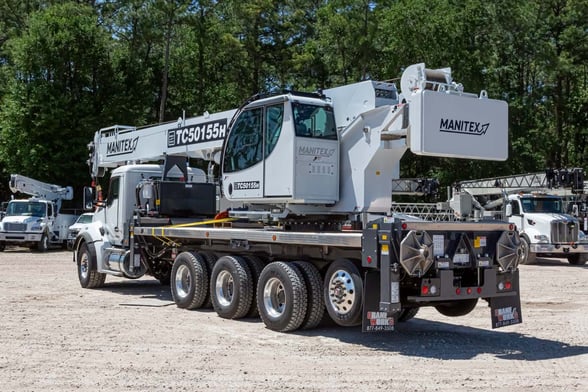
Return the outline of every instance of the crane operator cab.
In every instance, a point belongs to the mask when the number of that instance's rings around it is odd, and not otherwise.
[[[225,197],[232,201],[273,203],[328,204],[337,202],[339,198],[339,143],[333,107],[329,101],[319,94],[289,93],[253,101],[236,114],[225,143],[222,158],[222,186]]]

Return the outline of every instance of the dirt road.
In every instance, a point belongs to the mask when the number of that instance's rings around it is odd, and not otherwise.
[[[396,332],[387,334],[362,334],[360,329],[325,326],[315,330],[285,334],[267,330],[260,320],[225,321],[211,311],[184,311],[174,305],[168,290],[150,278],[131,281],[108,277],[104,289],[84,290],[79,285],[70,252],[33,253],[16,248],[0,253],[0,390],[5,391],[200,391],[324,390],[467,391],[588,391],[588,266],[574,267],[563,261],[541,260],[539,265],[521,267],[523,324],[496,330],[490,328],[489,310],[482,301],[469,316],[449,319],[432,309],[423,309],[416,318],[399,326]]]

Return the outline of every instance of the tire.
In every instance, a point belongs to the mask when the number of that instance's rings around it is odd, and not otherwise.
[[[325,304],[323,296],[323,282],[319,271],[313,264],[303,261],[296,261],[292,263],[301,271],[307,290],[307,309],[305,318],[301,325],[300,329],[312,329],[317,327],[321,321],[323,317],[325,309]]]
[[[250,318],[254,318],[259,317],[259,312],[257,304],[257,287],[260,275],[265,265],[260,258],[254,255],[248,255],[243,257],[247,264],[251,272],[252,283],[253,293],[253,297],[251,305],[246,317]]]
[[[36,250],[42,253],[46,252],[49,248],[49,241],[48,237],[46,233],[44,233],[41,238],[36,247]]]
[[[170,282],[172,296],[177,307],[191,310],[199,308],[203,305],[209,288],[207,267],[205,261],[200,255],[189,252],[182,252],[175,258],[172,268]]]
[[[530,242],[527,237],[523,236],[520,237],[521,241],[521,245],[523,249],[523,256],[520,261],[520,265],[521,264],[527,265],[536,264],[536,258],[537,258],[535,253],[530,252]]]
[[[216,261],[211,275],[210,294],[213,308],[220,317],[230,319],[237,319],[246,316],[250,308],[253,297],[253,287],[251,273],[247,264],[243,258],[236,256],[223,256]]]
[[[95,249],[94,245],[83,242],[79,248],[77,260],[77,265],[78,277],[82,288],[99,288],[104,285],[106,274],[97,271],[97,262]]]
[[[294,331],[300,327],[304,321],[307,309],[307,292],[302,273],[294,264],[279,261],[268,264],[263,270],[260,276],[257,289],[257,304],[261,318],[267,328],[275,331],[284,332]]]
[[[5,243],[0,243],[0,252],[3,252],[4,251],[6,246]]]
[[[569,255],[567,258],[569,263],[573,265],[584,265],[588,260],[588,254],[576,254],[572,255]]]
[[[403,308],[400,313],[400,314],[397,319],[398,322],[406,322],[414,318],[420,309],[421,308],[415,307],[413,308]]]
[[[210,287],[211,278],[211,274],[215,263],[219,258],[212,252],[202,251],[204,252],[198,252],[199,255],[203,257],[206,263],[207,267],[207,279]],[[206,298],[202,306],[204,308],[208,309],[212,308],[212,303],[211,299],[210,290],[207,290]]]
[[[334,262],[330,265],[325,276],[324,285],[324,299],[327,311],[329,315],[335,323],[341,326],[356,326],[361,324],[362,320],[362,305],[363,283],[360,273],[356,265],[346,259],[341,259]]]
[[[450,317],[457,317],[466,315],[473,311],[478,301],[478,298],[472,298],[474,299],[459,300],[455,302],[448,304],[439,305],[435,306],[436,310],[443,315]]]

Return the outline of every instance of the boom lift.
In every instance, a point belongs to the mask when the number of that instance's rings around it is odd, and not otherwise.
[[[238,109],[142,128],[116,126],[98,130],[90,147],[90,166],[95,186],[106,170],[113,168],[107,197],[96,210],[93,223],[79,233],[73,248],[82,288],[102,287],[106,274],[134,278],[149,274],[170,286],[177,307],[192,309],[210,305],[221,317],[234,319],[259,314],[268,328],[282,332],[317,326],[326,310],[331,319],[343,326],[363,324],[363,331],[393,331],[396,322],[411,319],[421,306],[433,306],[444,315],[461,316],[471,312],[480,298],[490,302],[493,328],[522,322],[518,283],[518,264],[523,250],[514,225],[502,222],[426,222],[391,213],[393,180],[398,180],[400,158],[409,147],[416,154],[504,161],[508,152],[507,105],[481,94],[466,93],[451,77],[451,69],[429,70],[421,63],[406,68],[401,81],[402,95],[393,83],[366,81],[331,89],[316,94],[288,92],[251,99]],[[187,157],[208,160],[208,171],[187,167]],[[164,165],[145,163],[164,158]]]
[[[572,168],[570,169],[548,169],[544,172],[462,181],[456,184],[457,191],[454,197],[463,215],[480,214],[503,216],[516,226],[522,241],[524,253],[521,263],[531,264],[535,262],[537,257],[566,257],[571,264],[582,265],[588,260],[588,243],[581,228],[587,229],[584,187],[584,173],[582,168]]]
[[[14,193],[22,193],[32,196],[25,200],[12,199],[6,207],[6,215],[0,224],[0,250],[4,250],[7,244],[26,246],[41,251],[46,251],[51,244],[63,246],[66,244],[68,228],[75,220],[77,216],[72,214],[62,214],[61,209],[62,200],[71,200],[73,196],[73,188],[60,186],[46,183],[18,174],[12,174],[9,183],[9,188]]]

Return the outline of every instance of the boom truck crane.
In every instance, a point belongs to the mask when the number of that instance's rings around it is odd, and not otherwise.
[[[33,250],[44,252],[52,245],[66,246],[68,229],[78,216],[71,214],[64,214],[61,210],[62,200],[73,200],[73,188],[50,184],[18,174],[11,174],[9,184],[10,190],[14,193],[22,193],[32,196],[28,199],[14,199],[8,202],[6,209],[5,216],[0,223],[0,250],[4,250],[6,245],[15,245],[26,246]]]
[[[399,178],[399,160],[408,148],[418,154],[504,161],[507,155],[507,103],[487,98],[487,94],[465,93],[462,85],[452,81],[450,68],[431,70],[421,63],[408,67],[401,76],[402,95],[393,83],[365,81],[314,93],[285,92],[275,95],[254,97],[238,109],[141,128],[117,125],[99,130],[90,144],[90,169],[95,186],[106,169],[112,169],[106,200],[99,202],[92,223],[81,230],[74,244],[73,256],[82,288],[102,287],[107,274],[133,279],[148,274],[169,285],[177,307],[191,309],[212,306],[220,317],[232,319],[259,315],[270,330],[287,331],[317,327],[325,312],[340,326],[363,325],[363,331],[391,331],[397,323],[412,318],[422,306],[432,306],[446,316],[462,316],[472,311],[481,298],[490,304],[493,328],[521,323],[518,265],[522,255],[521,241],[512,224],[501,222],[428,222],[391,214],[392,180]],[[200,158],[210,163],[207,171],[188,167],[187,158]],[[84,194],[88,200],[98,194],[91,188]],[[146,163],[164,158],[164,165]]]
[[[521,238],[524,251],[521,264],[532,264],[536,262],[537,257],[560,257],[567,258],[570,264],[583,265],[588,259],[588,242],[582,230],[588,230],[588,220],[586,216],[586,201],[584,191],[584,171],[580,168],[570,168],[566,169],[548,169],[543,172],[531,173],[463,181],[456,184],[457,191],[453,199],[462,216],[473,215],[500,215],[515,225]]]

